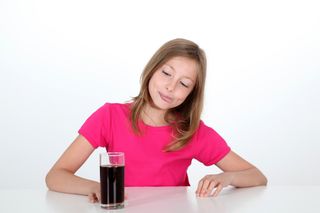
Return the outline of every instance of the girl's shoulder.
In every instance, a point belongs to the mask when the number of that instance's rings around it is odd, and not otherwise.
[[[202,120],[201,119],[198,127],[195,133],[197,137],[197,138],[201,138],[209,136],[218,135],[218,134],[213,128],[209,126]]]
[[[110,110],[119,110],[117,109],[124,110],[129,110],[131,105],[133,104],[131,103],[119,103],[107,102],[101,107],[106,108],[108,108]]]
[[[118,116],[122,114],[123,115],[128,116],[129,113],[130,115],[130,110],[132,103],[118,103],[106,102],[101,108],[104,112],[110,115],[116,115]]]

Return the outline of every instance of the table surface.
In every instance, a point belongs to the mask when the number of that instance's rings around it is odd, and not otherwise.
[[[213,212],[219,213],[228,212],[303,212],[320,212],[319,204],[320,200],[320,186],[273,186],[245,188],[235,188],[229,187],[224,189],[218,197],[202,198],[196,197],[195,192],[195,188],[189,187],[126,187],[126,193],[128,198],[125,202],[125,208],[117,210],[109,210],[101,209],[98,203],[93,204],[88,202],[88,198],[85,196],[60,193],[49,191],[45,189],[1,189],[0,200],[0,212],[65,212],[74,212],[78,213],[85,212],[126,212],[130,213],[135,212],[139,213],[150,212],[154,213],[163,212],[176,212],[181,213],[202,212],[200,213]]]

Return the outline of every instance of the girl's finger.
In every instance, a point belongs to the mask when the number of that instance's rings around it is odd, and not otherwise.
[[[205,179],[203,182],[202,188],[200,190],[200,196],[205,196],[207,192],[208,187],[210,183],[210,180],[209,179]]]
[[[101,200],[101,196],[100,192],[96,193],[95,192],[95,196],[98,202]]]
[[[196,195],[199,196],[200,196],[200,194],[203,184],[203,180],[200,180],[198,184],[198,187],[196,191]]]
[[[218,185],[216,181],[214,180],[212,180],[209,185],[207,189],[206,197],[207,196],[208,196],[212,193],[213,189],[217,186],[215,185]]]
[[[217,195],[220,193],[223,188],[222,184],[218,184],[216,189],[213,195],[213,197],[219,196]]]
[[[91,192],[88,196],[89,202],[94,203],[94,198],[92,193]]]

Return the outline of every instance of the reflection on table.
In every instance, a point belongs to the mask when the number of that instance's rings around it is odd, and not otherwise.
[[[230,212],[319,212],[318,201],[320,190],[320,186],[269,186],[265,187],[258,187],[237,189],[231,187],[224,189],[218,197],[200,198],[195,196],[195,188],[189,187],[126,187],[127,200],[125,202],[125,208],[117,210],[109,210],[101,209],[98,203],[94,204],[88,202],[87,196],[66,194],[49,191],[45,189],[40,190],[32,189],[2,189],[0,198],[1,202],[0,208],[0,212],[69,212],[74,212],[78,213],[87,212],[129,212],[127,213],[137,212],[141,213],[148,212],[156,213],[165,212],[191,213],[192,212],[215,212],[219,213]]]

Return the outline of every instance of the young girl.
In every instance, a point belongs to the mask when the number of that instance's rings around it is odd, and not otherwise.
[[[74,141],[66,150],[47,174],[46,183],[50,190],[69,193],[88,195],[90,202],[96,202],[100,200],[100,186],[98,182],[76,176],[75,173],[97,147],[105,147],[107,151],[115,151],[124,152],[126,160],[125,173],[125,186],[189,186],[187,171],[193,157],[207,166],[214,164],[224,172],[217,174],[210,174],[203,177],[199,182],[196,192],[196,196],[217,196],[223,188],[229,185],[237,187],[247,187],[267,184],[267,179],[258,169],[231,150],[222,137],[200,119],[203,103],[206,72],[206,59],[204,51],[191,41],[183,39],[175,39],[166,43],[155,53],[146,66],[141,77],[141,89],[139,95],[133,98],[132,102],[124,104],[106,103],[90,116],[80,128],[78,137]]]

